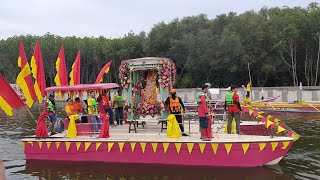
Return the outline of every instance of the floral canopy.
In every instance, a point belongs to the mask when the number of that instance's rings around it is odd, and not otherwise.
[[[162,100],[168,96],[169,89],[172,87],[175,82],[176,74],[176,66],[170,59],[166,58],[146,57],[148,58],[142,58],[126,60],[122,62],[119,68],[119,73],[120,83],[122,87],[127,93],[129,97],[128,99],[130,104],[127,108],[130,112],[133,108],[132,114],[134,118],[138,118],[141,116],[145,117],[145,116],[149,115],[153,117],[155,116],[162,115],[165,110],[163,105]]]

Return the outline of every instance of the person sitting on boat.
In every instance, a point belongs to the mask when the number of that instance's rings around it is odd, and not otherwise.
[[[202,141],[210,141],[210,138],[207,138],[206,135],[206,131],[208,127],[209,110],[210,102],[209,98],[207,94],[208,90],[208,85],[204,85],[202,88],[202,90],[198,95],[198,102],[199,106],[198,111],[198,115],[200,119],[200,129],[201,137]]]
[[[81,98],[77,97],[76,96],[75,101],[73,104],[74,108],[77,113],[78,114],[83,113],[83,106],[81,102],[80,103],[80,99]]]
[[[116,112],[116,117],[117,125],[121,124],[122,126],[123,124],[123,109],[125,100],[125,96],[122,93],[122,89],[119,89],[118,92],[119,93],[114,96],[114,108]]]
[[[90,116],[92,124],[93,122],[94,130],[95,132],[99,132],[99,127],[101,127],[101,125],[98,126],[98,124],[101,124],[101,121],[99,117],[98,116],[98,103],[95,97],[95,91],[91,91],[90,94],[90,96],[87,101],[88,105],[88,113]]]
[[[50,94],[49,97],[44,104],[44,108],[43,111],[45,111],[48,116],[51,123],[49,127],[49,131],[51,132],[51,135],[57,134],[56,133],[54,129],[54,126],[56,122],[57,118],[55,112],[56,107],[55,109],[55,107],[54,94]]]
[[[181,98],[176,96],[176,91],[175,89],[171,89],[170,92],[171,97],[169,97],[166,99],[164,104],[169,106],[170,112],[172,114],[174,114],[179,124],[180,129],[182,133],[182,136],[189,136],[185,133],[184,132],[184,127],[182,123],[182,114],[181,110],[183,110],[185,113],[185,107]]]
[[[109,102],[111,99],[110,92],[109,90],[107,94],[107,90],[104,90],[101,95],[100,93],[99,96],[97,99],[97,100],[102,102],[103,108],[106,114],[107,112],[109,116],[109,125],[114,125],[113,116],[113,112],[111,108],[110,107],[110,102]]]
[[[66,113],[68,119],[70,120],[70,115],[78,114],[74,106],[73,102],[71,98],[69,98],[66,100],[67,104],[66,104],[64,109]],[[79,120],[75,121],[78,122],[79,122]]]
[[[238,135],[240,135],[240,112],[242,111],[241,106],[239,101],[239,97],[237,94],[237,90],[236,86],[231,86],[231,90],[226,93],[225,104],[225,109],[228,113],[228,124],[227,128],[228,134],[231,134],[231,128],[233,119],[235,120],[236,124],[236,130]]]

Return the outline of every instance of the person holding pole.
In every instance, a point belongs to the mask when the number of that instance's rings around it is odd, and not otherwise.
[[[44,104],[44,108],[43,111],[47,114],[49,118],[51,123],[49,127],[50,132],[51,130],[51,135],[57,134],[56,133],[54,129],[54,126],[57,120],[56,114],[55,111],[56,110],[54,98],[54,94],[50,94],[48,99],[47,100]]]
[[[189,136],[184,132],[184,128],[182,120],[182,109],[185,113],[185,107],[181,99],[181,98],[176,96],[176,89],[171,89],[170,92],[171,97],[169,97],[166,99],[164,104],[169,106],[170,108],[170,114],[174,114],[179,124],[180,129],[182,133],[182,136]]]

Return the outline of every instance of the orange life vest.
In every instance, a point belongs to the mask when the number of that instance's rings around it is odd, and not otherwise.
[[[179,98],[177,97],[174,99],[170,98],[170,111],[174,113],[181,112],[181,105],[179,101]]]

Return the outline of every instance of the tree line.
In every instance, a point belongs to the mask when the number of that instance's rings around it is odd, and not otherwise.
[[[198,87],[205,82],[209,82],[215,87],[225,87],[231,84],[237,85],[246,84],[249,80],[248,66],[249,64],[253,86],[298,86],[300,81],[304,86],[318,86],[320,82],[319,70],[320,52],[320,7],[318,3],[311,3],[306,7],[280,7],[270,8],[264,7],[257,12],[249,11],[239,14],[233,12],[219,15],[209,20],[205,14],[175,19],[168,23],[162,22],[155,24],[149,33],[141,32],[137,34],[130,32],[121,38],[91,37],[79,37],[73,36],[63,37],[49,33],[42,36],[27,35],[23,36],[15,36],[0,40],[0,73],[4,75],[9,82],[14,83],[19,71],[17,64],[19,40],[23,41],[29,62],[31,58],[36,41],[40,41],[46,75],[47,86],[53,86],[56,73],[55,64],[61,45],[65,47],[65,55],[68,73],[70,71],[78,50],[81,50],[81,83],[94,83],[99,71],[109,60],[113,61],[105,82],[119,82],[118,75],[118,68],[122,60],[149,56],[170,58],[177,64],[177,78],[176,87]]]

